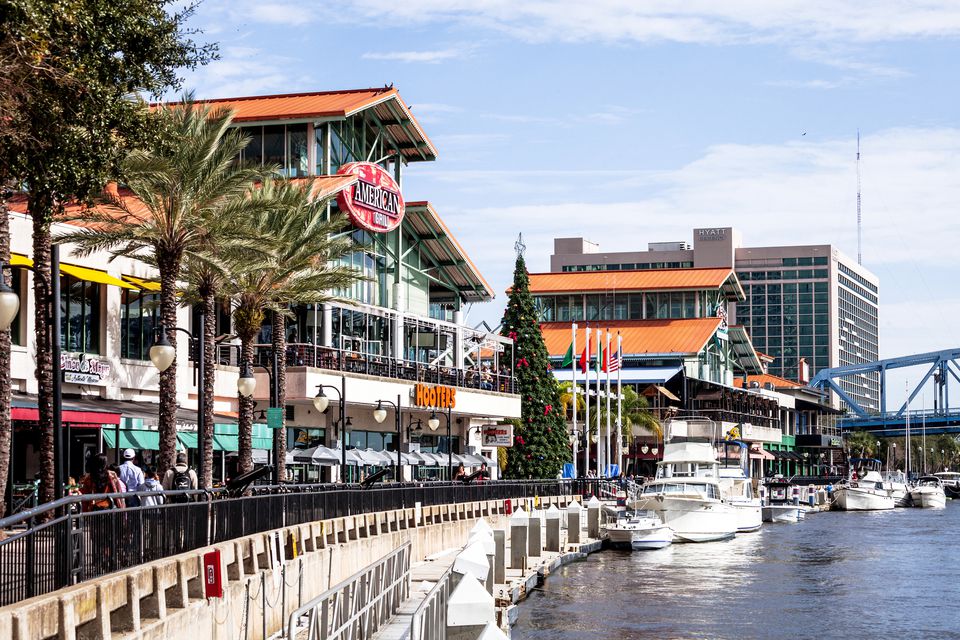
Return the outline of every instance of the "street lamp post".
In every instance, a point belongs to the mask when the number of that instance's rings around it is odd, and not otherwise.
[[[398,394],[396,403],[388,400],[377,400],[377,406],[373,413],[373,417],[378,424],[383,423],[386,417],[386,411],[383,407],[384,403],[395,408],[397,442],[397,462],[395,476],[397,482],[401,481],[402,460],[401,459],[402,440],[401,421],[401,396]]]
[[[277,368],[277,353],[272,349],[272,370],[259,365],[251,365],[244,363],[241,368],[241,373],[238,379],[238,392],[245,397],[249,397],[253,395],[256,385],[256,381],[251,369],[256,368],[262,369],[267,374],[270,381],[270,390],[268,404],[269,408],[277,408],[279,395]],[[272,447],[274,468],[273,469],[273,479],[275,484],[280,484],[281,480],[279,472],[279,456],[287,452],[279,452],[279,439],[278,434],[274,433],[272,439]]]
[[[337,391],[339,403],[339,413],[341,460],[340,470],[341,484],[347,484],[346,446],[346,432],[345,409],[345,376],[341,376],[341,385],[339,389],[332,385],[317,385],[318,389],[318,394],[314,397],[313,402],[315,409],[321,413],[325,412],[328,408],[330,399],[324,393],[325,388]]]
[[[452,444],[451,407],[447,407],[447,411],[443,414],[446,420],[447,444],[448,452],[448,480],[453,480],[452,457]],[[439,418],[434,410],[428,420],[428,425],[431,431],[435,431],[439,426]]]
[[[199,460],[198,467],[199,484],[205,489],[210,488],[205,486],[205,444],[207,436],[204,406],[205,402],[205,382],[207,373],[204,366],[204,315],[202,311],[199,316],[200,329],[196,338],[191,332],[176,326],[172,330],[184,333],[192,343],[197,345],[195,370],[197,374],[197,416]],[[149,350],[149,357],[156,369],[161,373],[171,367],[176,355],[176,351],[169,341],[165,325],[160,324],[155,332],[154,343]],[[119,428],[115,445],[119,455]]]
[[[16,293],[6,282],[3,271],[11,266],[8,262],[0,262],[0,331],[8,331],[19,310],[19,298]],[[12,503],[12,492],[13,464],[9,465],[9,476],[7,481],[5,501],[8,505]],[[13,446],[12,429],[11,431],[11,439],[10,450],[13,451]]]

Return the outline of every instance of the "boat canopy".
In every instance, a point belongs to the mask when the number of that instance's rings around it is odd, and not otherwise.
[[[684,442],[680,443],[670,443],[665,446],[664,451],[664,455],[661,464],[698,463],[716,463],[716,456],[713,447],[709,443],[695,442]]]

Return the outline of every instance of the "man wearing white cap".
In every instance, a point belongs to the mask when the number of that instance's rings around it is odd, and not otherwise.
[[[134,462],[136,455],[133,449],[128,448],[123,451],[124,462],[119,468],[119,478],[127,486],[129,491],[135,491],[137,487],[144,483],[144,475],[142,471]],[[127,506],[139,506],[139,500],[132,498],[127,501]]]

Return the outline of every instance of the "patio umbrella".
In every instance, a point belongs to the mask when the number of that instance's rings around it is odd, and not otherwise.
[[[340,457],[338,452],[323,446],[317,446],[312,448],[297,450],[294,453],[293,458],[296,463],[307,464],[312,464],[324,466],[332,466],[340,463]]]

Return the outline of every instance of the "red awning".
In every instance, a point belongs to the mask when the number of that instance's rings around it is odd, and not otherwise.
[[[119,425],[121,420],[121,413],[74,410],[62,409],[62,422],[77,426],[99,427],[103,425]],[[39,422],[39,410],[35,407],[11,407],[11,419],[15,421],[26,421]]]

